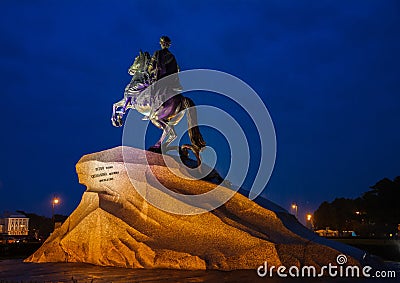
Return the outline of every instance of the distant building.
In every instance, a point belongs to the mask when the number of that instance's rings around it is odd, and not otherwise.
[[[0,234],[7,235],[28,235],[29,227],[29,218],[23,215],[13,215],[7,214],[9,215],[4,215],[0,220]]]
[[[327,227],[326,229],[316,230],[315,233],[317,233],[319,236],[324,237],[338,237],[339,235],[339,231],[335,230],[331,230]]]
[[[355,231],[342,231],[341,234],[342,237],[356,237],[357,235]]]

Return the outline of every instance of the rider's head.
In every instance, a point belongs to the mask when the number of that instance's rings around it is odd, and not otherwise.
[[[160,44],[163,49],[165,48],[169,48],[171,44],[171,39],[167,36],[161,36],[160,40]]]

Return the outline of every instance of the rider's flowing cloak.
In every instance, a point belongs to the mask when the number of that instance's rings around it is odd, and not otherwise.
[[[139,99],[143,99],[150,98],[151,107],[153,112],[160,108],[162,104],[172,97],[179,94],[183,89],[179,79],[178,73],[175,73],[161,79],[151,84],[148,88],[143,91],[143,95]]]

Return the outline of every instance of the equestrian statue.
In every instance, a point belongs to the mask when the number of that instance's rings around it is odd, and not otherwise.
[[[144,115],[143,120],[149,120],[157,127],[163,131],[161,136],[157,143],[149,148],[149,151],[160,153],[172,150],[179,150],[180,156],[188,158],[189,154],[188,150],[192,151],[196,157],[199,166],[201,162],[199,153],[206,145],[200,132],[197,122],[197,113],[194,102],[191,99],[180,94],[182,88],[180,84],[178,75],[179,69],[175,57],[169,50],[172,41],[166,36],[161,36],[160,41],[161,49],[155,52],[151,58],[149,53],[140,51],[134,62],[127,71],[132,77],[130,83],[126,86],[123,99],[113,104],[113,109],[111,121],[115,127],[121,127],[123,124],[123,117],[128,109],[134,109]],[[169,146],[177,137],[174,128],[181,120],[186,112],[187,113],[188,127],[188,134],[192,145],[185,144],[180,147],[173,146]]]

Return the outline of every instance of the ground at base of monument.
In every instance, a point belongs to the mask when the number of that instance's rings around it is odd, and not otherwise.
[[[358,282],[366,283],[371,282],[380,282],[373,279],[359,278],[296,278],[262,277],[258,276],[256,270],[219,271],[211,270],[204,271],[200,270],[193,271],[160,269],[130,269],[114,267],[105,267],[82,263],[23,263],[21,259],[0,260],[0,283],[35,283],[67,282],[76,283],[101,283],[106,282],[111,283],[142,282],[255,282],[268,282],[272,283],[285,282]],[[384,282],[397,282],[398,278],[386,278]],[[395,268],[400,270],[400,263],[395,263]]]

